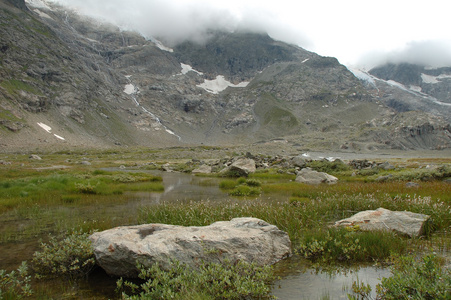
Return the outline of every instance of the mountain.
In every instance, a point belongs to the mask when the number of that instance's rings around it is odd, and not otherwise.
[[[234,32],[211,31],[208,39],[201,43],[186,41],[170,48],[154,37],[149,38],[80,15],[63,7],[40,0],[26,1],[27,7],[19,0],[0,0],[0,145],[2,149],[44,148],[137,146],[160,147],[198,144],[217,145],[260,144],[281,141],[299,149],[336,149],[355,151],[386,149],[442,149],[451,147],[450,115],[444,108],[450,100],[444,101],[448,80],[445,73],[413,66],[404,76],[393,68],[380,73],[352,72],[332,57],[323,57],[296,46],[273,40],[268,34],[242,31]]]

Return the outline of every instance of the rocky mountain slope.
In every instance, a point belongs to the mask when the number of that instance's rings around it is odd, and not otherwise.
[[[338,149],[356,151],[383,149],[442,149],[451,147],[450,118],[447,96],[448,69],[438,70],[415,69],[418,75],[399,76],[391,69],[378,74],[377,68],[369,73],[351,72],[334,58],[321,56],[298,47],[274,40],[265,34],[246,32],[211,32],[211,37],[202,44],[187,41],[169,48],[159,41],[78,15],[71,11],[40,0],[27,1],[28,9],[24,8],[21,0],[0,0],[0,147],[4,150],[16,148],[106,147],[138,145],[156,147],[197,144],[224,145],[281,142],[303,149]]]

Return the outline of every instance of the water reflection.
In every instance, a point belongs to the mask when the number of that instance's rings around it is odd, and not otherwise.
[[[279,299],[289,300],[294,299],[348,299],[346,294],[351,293],[351,289],[353,281],[358,280],[366,284],[370,284],[372,288],[372,296],[375,300],[375,286],[379,283],[381,278],[390,276],[390,270],[383,268],[378,268],[371,266],[361,267],[357,267],[334,272],[318,272],[310,267],[306,261],[294,255],[293,257],[276,265],[276,270],[282,278],[274,283],[272,294]]]
[[[144,205],[161,204],[165,202],[196,201],[203,201],[207,200],[212,201],[224,201],[230,198],[226,192],[222,191],[219,187],[219,183],[221,179],[215,178],[198,177],[188,174],[171,172],[151,171],[146,172],[163,177],[164,192],[134,192],[125,194],[131,199],[134,204]],[[107,169],[111,171],[115,169]]]

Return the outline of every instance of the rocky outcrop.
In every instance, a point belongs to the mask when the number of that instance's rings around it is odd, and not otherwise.
[[[201,165],[201,166],[197,168],[192,171],[193,174],[210,174],[212,171],[212,167],[207,165]]]
[[[137,261],[147,267],[157,262],[163,268],[168,267],[171,260],[175,260],[194,267],[203,262],[220,262],[227,258],[232,262],[242,260],[260,265],[268,265],[273,264],[291,255],[291,244],[288,234],[262,220],[254,218],[236,218],[229,221],[217,222],[205,227],[187,227],[159,224],[150,224],[134,226],[118,227],[90,235],[97,263],[109,274],[116,276],[135,277],[138,273],[136,266]]]
[[[24,10],[27,10],[27,7],[24,0],[5,0],[10,3],[16,7]]]
[[[240,158],[235,161],[229,166],[220,172],[223,174],[225,174],[236,177],[246,177],[250,174],[255,172],[256,170],[256,165],[254,160],[249,158]]]
[[[394,231],[398,233],[412,237],[418,237],[424,233],[426,224],[429,220],[430,216],[422,214],[405,211],[391,211],[383,208],[379,208],[375,210],[362,211],[349,218],[338,221],[334,225],[336,228],[341,226],[348,227],[358,226],[360,230],[368,231],[375,230],[383,230]]]
[[[305,168],[303,169],[297,173],[296,182],[315,185],[315,184],[319,184],[323,183],[332,184],[336,183],[339,179],[334,176],[330,175],[324,172],[318,172],[313,170],[309,168]]]

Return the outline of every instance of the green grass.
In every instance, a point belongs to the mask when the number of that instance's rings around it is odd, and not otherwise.
[[[0,82],[0,86],[4,88],[9,94],[13,95],[17,94],[20,90],[37,95],[42,95],[42,93],[36,88],[28,83],[19,80],[13,79],[12,79]]]

